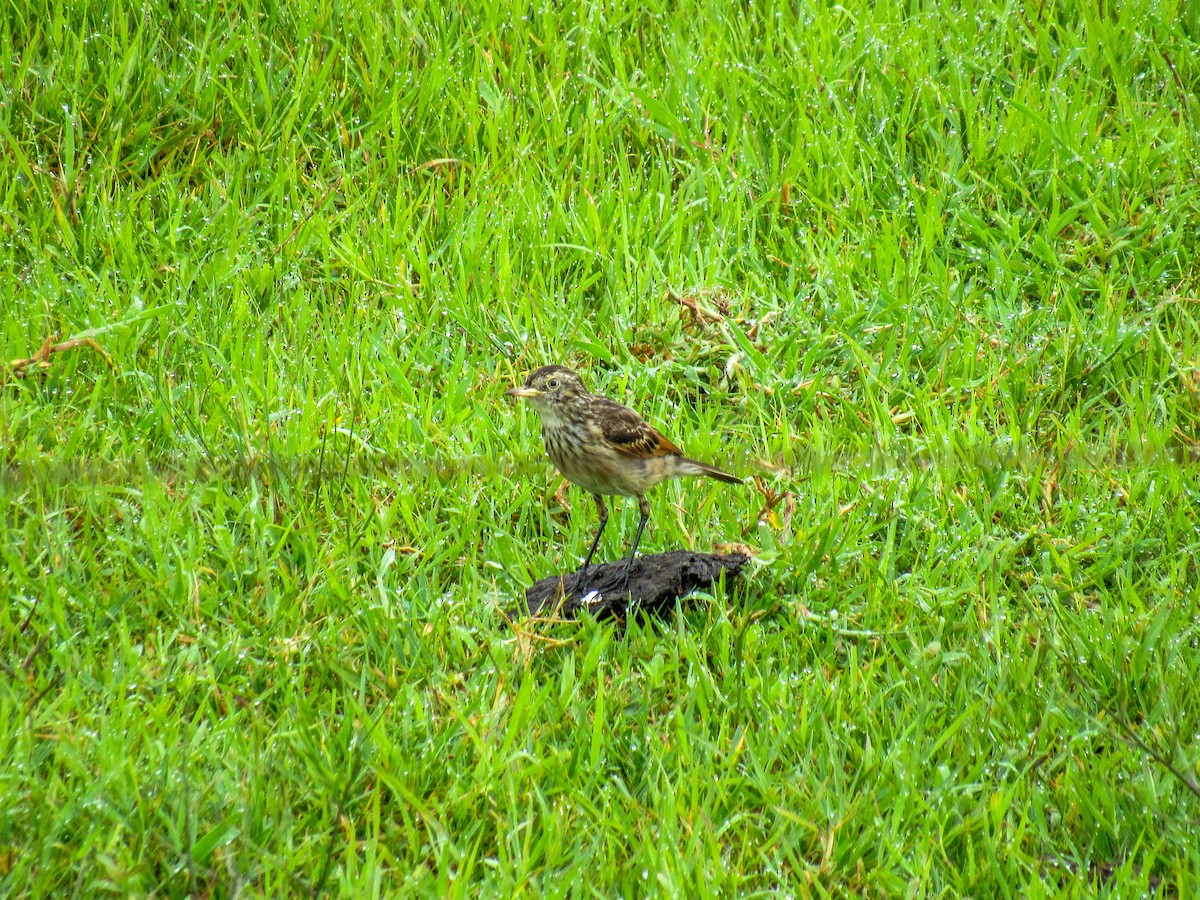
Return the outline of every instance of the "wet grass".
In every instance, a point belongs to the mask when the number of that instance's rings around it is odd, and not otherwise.
[[[377,7],[104,2],[9,9],[0,62],[0,359],[32,358],[48,335],[94,339],[0,378],[0,878],[6,894],[793,896],[1193,896],[1200,872],[1199,273],[1200,6],[1192,4],[947,8],[699,4]],[[578,367],[594,387],[636,406],[693,455],[757,478],[742,489],[699,482],[658,489],[645,551],[746,543],[758,558],[743,590],[701,597],[659,625],[513,624],[500,615],[535,577],[578,565],[595,524],[585,495],[558,502],[531,415],[501,395],[526,371],[551,360]],[[616,558],[636,519],[623,508],[602,549]]]

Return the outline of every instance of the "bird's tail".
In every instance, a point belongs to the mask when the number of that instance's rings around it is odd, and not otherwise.
[[[684,468],[684,473],[691,475],[704,475],[731,484],[742,484],[743,480],[724,471],[714,466],[684,457],[680,457],[680,462]]]

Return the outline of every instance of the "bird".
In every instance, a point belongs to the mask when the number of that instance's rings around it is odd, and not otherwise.
[[[607,397],[589,392],[577,372],[559,365],[546,365],[530,373],[522,386],[509,388],[504,394],[530,403],[540,416],[543,442],[550,461],[567,480],[592,494],[600,523],[580,573],[587,573],[608,521],[608,509],[604,496],[637,497],[640,519],[621,581],[622,591],[627,585],[637,548],[651,512],[645,493],[664,480],[686,476],[706,476],[731,484],[742,484],[743,480],[716,467],[685,456],[681,450],[633,410]]]

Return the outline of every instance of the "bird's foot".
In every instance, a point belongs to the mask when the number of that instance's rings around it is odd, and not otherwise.
[[[610,571],[616,566],[609,564],[597,564],[586,566],[575,574],[574,589],[581,594],[585,595],[598,592],[602,594],[621,593],[627,589],[629,578],[629,566],[625,565],[617,572]]]
[[[618,583],[620,592],[625,592],[628,588],[633,562],[630,560],[623,565],[617,584]]]
[[[591,576],[594,568],[590,563],[586,563],[574,576],[574,590],[582,594],[586,594],[592,591]]]
[[[627,593],[629,585],[632,564],[627,562],[620,570],[619,573],[612,574],[606,581],[605,585],[610,592],[619,595],[623,595]]]

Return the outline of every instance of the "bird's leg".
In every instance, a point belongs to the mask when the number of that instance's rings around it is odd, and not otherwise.
[[[621,585],[622,593],[627,588],[630,574],[640,539],[650,514],[650,506],[644,495],[638,495],[640,516],[639,522],[629,557],[626,563]]]
[[[602,496],[598,494],[592,494],[597,508],[599,523],[598,530],[592,543],[580,573],[581,577],[590,567],[591,561],[600,541],[608,520],[608,510],[605,502]]]

